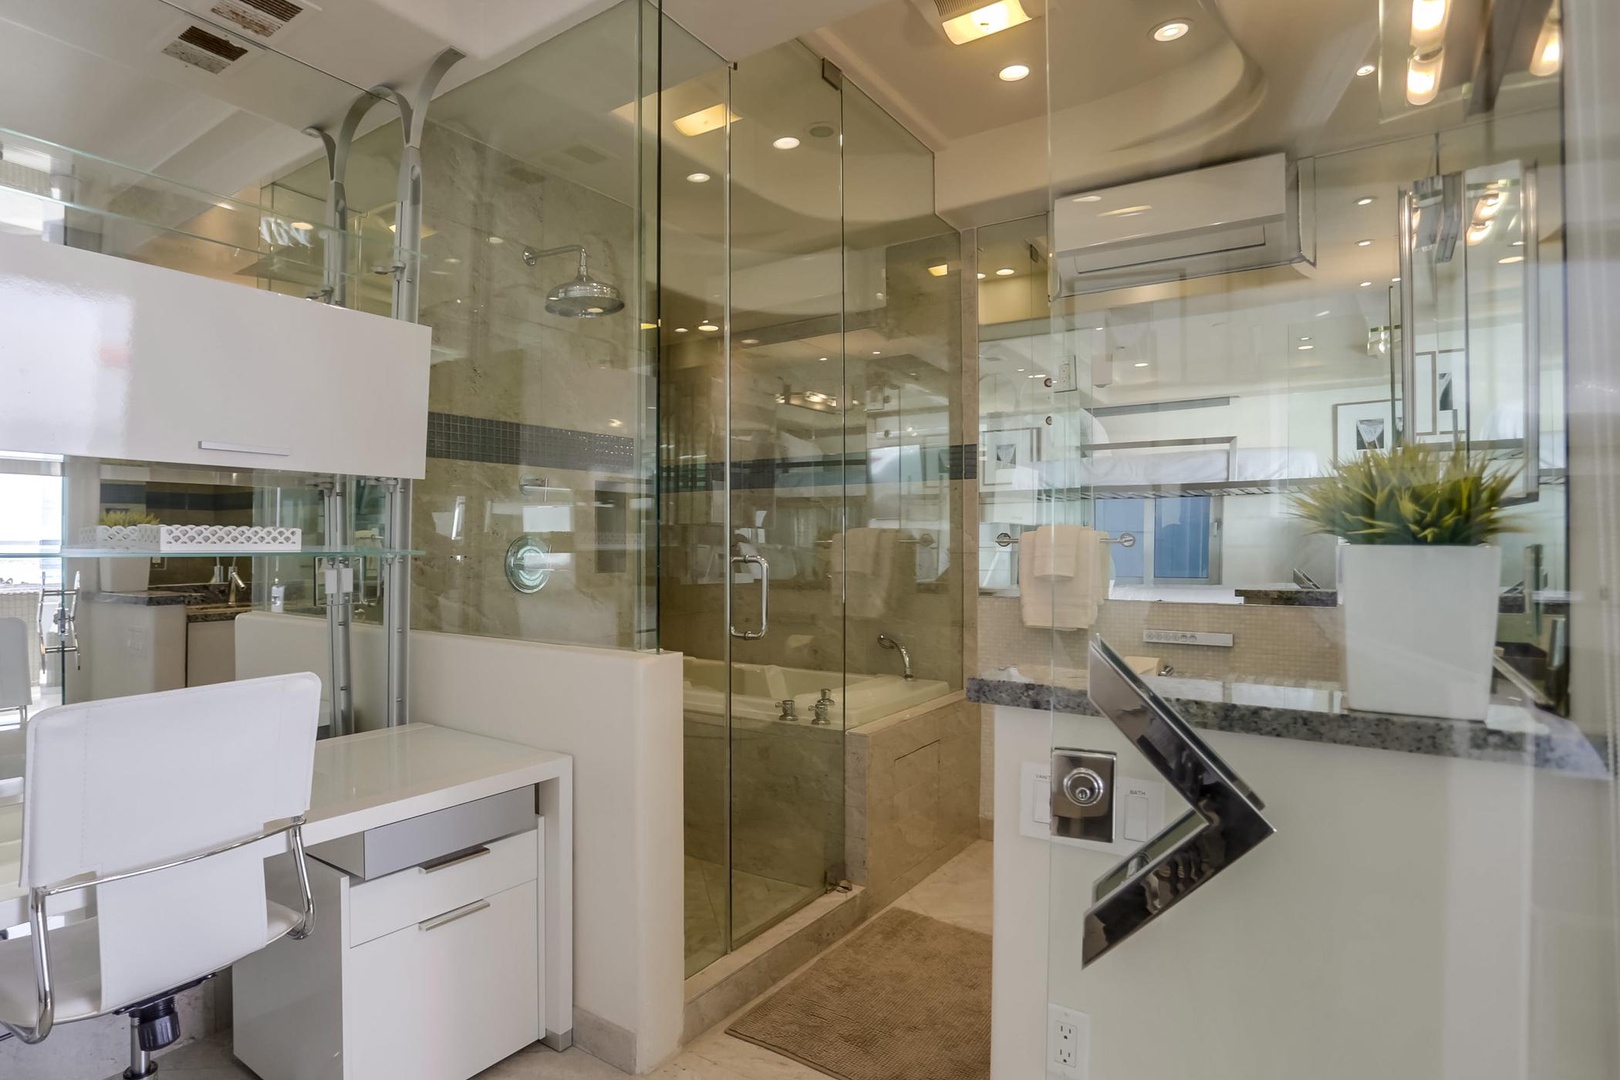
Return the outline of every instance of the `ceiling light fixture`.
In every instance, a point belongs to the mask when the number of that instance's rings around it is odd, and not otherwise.
[[[1159,25],[1153,29],[1151,35],[1154,40],[1163,43],[1174,41],[1186,36],[1190,30],[1190,22],[1183,20],[1172,20]]]
[[[706,183],[712,178],[710,174],[700,171],[691,173],[686,176],[686,181],[697,184]]]
[[[678,132],[688,137],[694,137],[723,127],[729,122],[736,122],[741,118],[722,103],[685,115],[674,120],[673,125]]]
[[[1149,365],[1149,363],[1144,361],[1138,361],[1140,362],[1135,362],[1133,366],[1137,368],[1147,368]]]
[[[1102,196],[1095,194],[1086,194],[1082,195],[1076,196],[1070,201],[1077,203],[1092,203],[1101,201]]]
[[[1400,283],[1402,277],[1396,276],[1391,278],[1391,283],[1396,284]]]
[[[956,1],[939,4],[942,17],[948,12],[962,12],[943,19],[943,30],[954,45],[960,45],[989,36],[1030,21],[1030,17],[1023,9],[1019,0],[1001,0],[965,11],[966,3]]]
[[[1098,216],[1102,218],[1120,218],[1137,216],[1152,210],[1152,205],[1139,205],[1101,212]]]
[[[1357,241],[1357,246],[1363,248],[1371,246],[1375,242],[1371,239],[1362,239]]]
[[[1561,69],[1562,59],[1561,22],[1557,6],[1555,4],[1549,12],[1538,37],[1532,59],[1529,66],[1529,72],[1535,77],[1546,77],[1556,74]]]
[[[1362,196],[1356,200],[1356,205],[1364,207],[1372,204],[1376,199],[1372,196]]]
[[[753,338],[745,338],[741,340],[741,344],[750,346],[760,344],[759,339]]]
[[[1310,351],[1314,349],[1314,346],[1309,344],[1302,344],[1296,347],[1298,351]]]
[[[927,270],[930,275],[936,277],[945,277],[949,270],[948,264],[942,263],[928,266]]]
[[[878,356],[882,355],[881,350],[873,350],[872,353],[873,356]]]
[[[1412,0],[1410,41],[1414,50],[1423,51],[1438,50],[1444,43],[1449,15],[1449,0]]]
[[[800,145],[800,140],[792,136],[784,136],[773,140],[772,146],[779,150],[790,150],[796,148]]]
[[[655,322],[646,322],[644,321],[640,323],[640,329],[644,331],[657,329],[659,324]]]
[[[1499,264],[1506,265],[1520,263],[1524,261],[1524,256],[1520,255],[1512,255],[1499,260]]]
[[[713,332],[719,329],[718,325],[711,322],[706,321],[698,325],[698,330],[706,332]]]
[[[1360,287],[1364,288],[1372,286],[1373,282],[1369,280],[1370,281],[1364,281],[1360,283]]]
[[[1012,64],[1000,70],[998,76],[1001,81],[1008,82],[1014,82],[1022,80],[1030,74],[1030,68],[1022,64]]]
[[[1016,271],[1010,267],[1004,267],[994,271],[998,277],[1004,277],[1013,275]]]
[[[1324,310],[1316,313],[1316,318],[1321,318],[1326,317],[1331,315],[1331,310]]]
[[[977,272],[977,280],[983,280],[988,276],[983,272]]]
[[[1429,52],[1421,53],[1414,51],[1408,66],[1406,96],[1409,103],[1415,106],[1427,105],[1434,100],[1438,93],[1443,59],[1443,49],[1437,48]]]
[[[1377,68],[1376,64],[1368,63],[1359,67],[1356,71],[1356,77],[1365,77],[1371,75],[1376,72]]]
[[[504,243],[504,239],[501,237],[492,235],[487,238],[487,242],[492,245],[500,245]]]
[[[299,231],[310,231],[314,229],[314,225],[308,222],[302,221],[294,221],[290,223],[292,228]]]
[[[677,327],[674,332],[678,334],[683,334],[688,332],[688,329],[684,327]]]

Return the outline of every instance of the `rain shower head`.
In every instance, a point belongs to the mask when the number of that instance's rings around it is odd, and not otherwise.
[[[616,287],[592,277],[588,270],[586,250],[579,244],[539,251],[526,247],[522,250],[523,261],[532,268],[543,258],[555,255],[578,253],[578,272],[576,278],[553,287],[547,294],[545,309],[551,314],[571,318],[595,318],[617,313],[625,307],[620,290]]]

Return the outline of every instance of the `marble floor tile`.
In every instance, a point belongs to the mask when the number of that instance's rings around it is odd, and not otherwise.
[[[955,925],[987,934],[992,933],[992,842],[980,840],[974,843],[897,900],[894,905]]]

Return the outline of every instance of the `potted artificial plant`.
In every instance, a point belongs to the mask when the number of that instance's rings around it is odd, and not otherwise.
[[[95,530],[95,542],[106,549],[156,552],[158,544],[158,519],[151,514],[131,511],[111,511],[103,514]],[[99,559],[99,587],[102,592],[142,592],[148,588],[152,557],[132,557]]]
[[[1409,445],[1386,451],[1370,451],[1336,464],[1334,473],[1297,495],[1295,511],[1318,531],[1341,538],[1338,589],[1343,612],[1346,685],[1349,706],[1353,709],[1463,719],[1484,719],[1488,705],[1499,600],[1501,552],[1488,541],[1507,529],[1502,501],[1517,472],[1470,457],[1464,452]]]

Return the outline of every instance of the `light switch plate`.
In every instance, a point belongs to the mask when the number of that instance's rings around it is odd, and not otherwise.
[[[1058,844],[1105,852],[1121,857],[1128,855],[1161,830],[1165,820],[1165,784],[1158,780],[1148,780],[1115,775],[1116,803],[1114,843],[1105,843],[1052,836],[1050,832],[1050,762],[1024,762],[1021,767],[1019,831],[1021,835]],[[1139,840],[1127,837],[1124,830],[1127,811],[1133,798],[1145,800],[1146,836]]]

